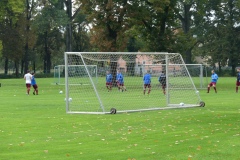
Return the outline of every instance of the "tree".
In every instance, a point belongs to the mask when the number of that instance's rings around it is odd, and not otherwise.
[[[60,2],[52,0],[48,0],[50,1],[42,1],[41,6],[42,4],[42,9],[40,13],[35,18],[34,25],[34,29],[37,31],[38,35],[38,45],[42,46],[42,48],[37,47],[39,48],[38,49],[42,54],[43,52],[43,69],[44,73],[50,73],[51,65],[52,67],[51,58],[58,48],[61,48],[62,42],[61,44],[61,40],[57,39],[60,37],[55,34],[59,35],[63,30],[64,32],[64,28],[69,22],[69,20],[67,16],[65,11],[62,8],[62,6]]]
[[[5,60],[4,59],[5,63],[4,72],[6,75],[8,72],[8,67],[9,59],[17,59],[14,53],[21,55],[22,51],[18,52],[15,51],[22,48],[20,47],[22,46],[18,45],[21,39],[16,30],[16,24],[18,20],[24,9],[24,2],[20,0],[3,0],[1,1],[0,2],[0,40],[2,40],[2,46],[3,50],[2,51],[2,55]],[[19,47],[15,49],[14,51],[12,46]],[[17,43],[12,43],[13,41]],[[18,72],[15,73],[18,74]],[[9,33],[11,34],[6,34]]]

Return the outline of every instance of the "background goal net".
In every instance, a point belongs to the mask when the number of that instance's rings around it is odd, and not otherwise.
[[[134,53],[116,52],[65,52],[65,79],[66,101],[66,113],[80,113],[103,114],[108,113],[113,107],[119,112],[128,112],[152,110],[175,108],[194,107],[201,106],[201,99],[188,70],[180,54],[176,53],[144,53],[138,52]],[[146,72],[150,72],[151,78],[151,90],[150,94],[143,95],[143,77]],[[123,76],[124,82],[124,86],[119,90],[117,82],[117,69]],[[108,72],[112,74],[112,88],[111,90],[106,87],[106,73]],[[166,76],[165,84],[166,82],[165,95],[164,93],[162,85],[159,81],[159,77],[163,71]],[[76,65],[81,67],[81,69],[72,71],[72,67]],[[93,70],[90,66],[97,66],[95,67],[96,74],[92,74]],[[83,82],[89,85],[79,85],[79,82]],[[97,76],[97,81],[95,80]]]
[[[76,79],[78,75],[79,78],[85,77],[88,77],[88,75],[86,71],[85,70],[85,66],[83,65],[68,65],[68,76],[74,76]],[[65,85],[65,65],[59,65],[54,67],[54,84],[61,85]],[[97,65],[86,65],[87,69],[88,69],[89,73],[94,81],[97,83]],[[68,85],[88,85],[90,84],[89,81],[84,81],[84,79],[80,79],[79,81],[75,81],[74,79],[69,79],[74,81],[68,81]]]

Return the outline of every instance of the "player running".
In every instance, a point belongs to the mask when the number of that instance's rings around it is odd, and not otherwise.
[[[38,95],[38,86],[35,79],[35,73],[32,73],[31,85],[33,86],[34,90],[33,95],[36,95],[34,94]]]
[[[120,71],[121,70],[117,70],[116,81],[117,82],[118,90],[123,92],[124,90],[127,91],[125,86],[124,85],[124,78]]]
[[[106,73],[106,86],[108,90],[108,92],[112,90],[112,82],[113,78],[111,73],[108,71]]]
[[[166,87],[166,76],[163,70],[158,79],[158,80],[160,83],[161,84],[164,95],[166,94],[166,89],[165,91]]]
[[[236,93],[238,93],[238,86],[240,86],[240,68],[237,68],[237,74],[236,87]]]
[[[143,95],[144,94],[145,96],[146,88],[148,88],[148,96],[150,94],[151,90],[151,78],[150,71],[146,71],[148,72],[144,75],[143,79],[144,85]]]
[[[28,72],[24,75],[24,79],[26,83],[27,93],[28,96],[30,91],[31,86],[32,74],[31,76],[30,71],[26,71]]]
[[[211,79],[211,81],[208,86],[207,93],[209,93],[210,89],[210,87],[213,87],[215,91],[215,93],[217,93],[216,84],[218,80],[218,76],[215,72],[214,70],[210,71],[212,72]]]

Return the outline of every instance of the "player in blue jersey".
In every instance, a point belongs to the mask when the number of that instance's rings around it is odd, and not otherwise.
[[[215,91],[215,93],[217,93],[216,84],[218,80],[218,76],[215,72],[214,70],[210,71],[212,72],[211,79],[211,81],[208,86],[207,93],[209,93],[210,89],[210,87],[213,87]]]
[[[112,90],[112,82],[113,78],[112,74],[108,71],[106,73],[106,86],[108,90],[108,92]]]
[[[33,95],[36,95],[34,94],[38,95],[38,86],[35,79],[35,73],[32,73],[31,85],[33,86],[34,90]]]
[[[166,94],[166,90],[165,92],[166,86],[166,76],[163,70],[158,79],[158,80],[160,83],[161,84],[164,95]]]
[[[123,92],[125,90],[126,92],[126,87],[124,85],[124,78],[121,72],[119,71],[121,70],[117,70],[116,81],[117,82],[118,90]]]
[[[148,96],[150,94],[151,90],[151,78],[150,71],[146,71],[148,72],[144,75],[143,80],[144,86],[143,93],[145,96],[146,88],[148,88]]]
[[[236,87],[236,93],[238,93],[238,86],[240,86],[240,68],[237,68],[237,74]]]

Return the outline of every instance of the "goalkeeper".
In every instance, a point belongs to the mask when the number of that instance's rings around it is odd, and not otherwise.
[[[160,83],[161,84],[164,95],[166,94],[166,76],[164,72],[163,70],[158,79],[158,80]]]

